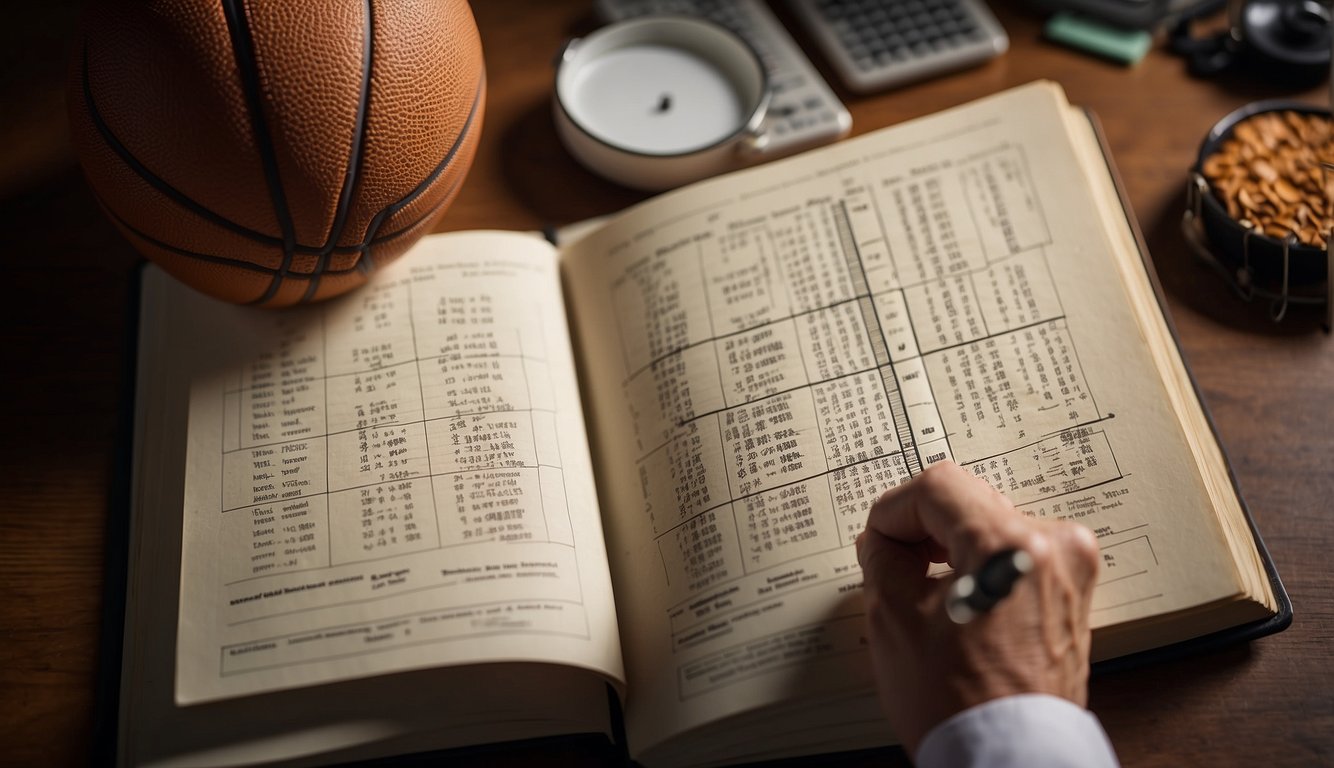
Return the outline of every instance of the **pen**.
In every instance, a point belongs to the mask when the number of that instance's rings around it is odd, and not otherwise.
[[[1010,592],[1019,579],[1033,569],[1033,560],[1027,552],[1021,549],[1006,549],[990,556],[976,572],[962,576],[950,586],[946,599],[946,610],[950,619],[957,624],[965,624],[991,609]]]

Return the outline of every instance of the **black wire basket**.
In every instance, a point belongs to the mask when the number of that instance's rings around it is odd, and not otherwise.
[[[1204,163],[1229,138],[1239,123],[1261,113],[1288,111],[1329,116],[1331,111],[1303,103],[1281,100],[1252,102],[1229,114],[1215,124],[1201,144],[1197,158],[1189,173],[1186,208],[1181,228],[1199,261],[1219,273],[1239,297],[1246,301],[1268,301],[1270,318],[1276,322],[1282,320],[1291,306],[1319,306],[1325,309],[1324,328],[1328,333],[1334,318],[1334,288],[1329,277],[1334,271],[1334,249],[1327,240],[1325,249],[1304,244],[1292,235],[1282,239],[1265,234],[1254,221],[1232,217],[1203,174]],[[1326,173],[1334,175],[1334,168],[1326,167]]]

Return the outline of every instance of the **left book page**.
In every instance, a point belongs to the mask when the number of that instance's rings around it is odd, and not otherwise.
[[[186,328],[171,331],[189,347],[179,354],[193,366],[189,407],[175,695],[179,705],[412,669],[483,662],[550,662],[593,670],[616,682],[624,679],[610,581],[554,250],[536,237],[510,233],[468,233],[428,238],[361,289],[329,303],[282,313],[222,305],[172,285]]]

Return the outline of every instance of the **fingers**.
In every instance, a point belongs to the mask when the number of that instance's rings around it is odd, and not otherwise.
[[[1037,545],[1034,572],[1030,580],[1042,620],[1041,642],[1049,667],[1053,670],[1052,691],[1082,706],[1087,704],[1087,684],[1091,643],[1090,610],[1099,567],[1096,537],[1088,529],[1069,521],[1035,521],[1033,538]]]
[[[882,495],[872,506],[865,531],[856,539],[857,555],[864,573],[863,590],[867,639],[887,715],[911,750],[931,727],[958,711],[995,698],[1028,692],[1059,695],[1082,706],[1086,703],[1091,636],[1089,612],[1100,565],[1096,539],[1087,528],[1072,522],[1031,518],[1019,513],[1006,498],[956,465],[938,465]],[[951,580],[928,577],[930,562],[946,559],[960,572],[974,573],[991,554],[1007,548],[1021,548],[1033,556],[1033,569],[1021,577],[1010,595],[977,620],[963,626],[952,622],[944,609]]]
[[[929,563],[915,548],[893,540],[869,528],[856,538],[856,552],[864,574],[865,589],[885,598],[891,605],[911,605],[924,593],[928,585],[927,571]]]
[[[1062,560],[1068,559],[1072,581],[1090,595],[1099,567],[1097,541],[1089,530],[1074,523],[1032,520],[1018,513],[1011,502],[985,482],[972,476],[957,465],[946,462],[931,467],[909,482],[886,491],[873,505],[868,516],[867,530],[895,542],[909,546],[921,561],[929,562],[948,562],[958,570],[973,570],[994,552],[1008,548],[1043,550],[1051,546]]]
[[[878,577],[882,573],[903,593],[921,595],[928,563],[946,561],[959,571],[973,571],[992,554],[1006,548],[1022,548],[1035,558],[1039,571],[1059,571],[1061,579],[1078,593],[1078,601],[1086,614],[1099,568],[1097,540],[1087,528],[1071,522],[1034,520],[1019,514],[1011,502],[985,482],[973,477],[956,465],[946,462],[929,468],[909,482],[885,492],[871,507],[866,530],[857,540],[858,557],[868,577],[868,584],[891,583]],[[870,565],[881,558],[885,564]]]
[[[1053,572],[1079,594],[1083,603],[1090,602],[1099,572],[1099,549],[1096,538],[1090,529],[1069,521],[1032,521],[1034,526],[1033,546],[1028,547],[1037,565]]]
[[[1094,591],[1101,567],[1099,548],[1096,537],[1088,528],[1069,521],[1050,522],[1049,535],[1065,576],[1077,591],[1079,598],[1077,613],[1087,619]]]
[[[973,477],[953,463],[945,462],[931,467],[911,481],[886,492],[873,504],[868,519],[868,528],[890,539],[909,544],[924,543],[934,561],[947,560],[956,568],[973,568],[990,553],[1006,547],[1021,546],[1026,533],[1025,518],[1017,514],[1012,504],[983,481]]]

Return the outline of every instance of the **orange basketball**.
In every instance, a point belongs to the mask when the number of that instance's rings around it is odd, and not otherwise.
[[[275,307],[329,298],[353,288],[427,232],[457,194],[475,152],[482,124],[485,84],[480,38],[465,0],[211,0],[103,2],[90,6],[72,64],[68,99],[73,136],[89,182],[105,211],[139,250],[176,277],[202,291],[229,301]]]

